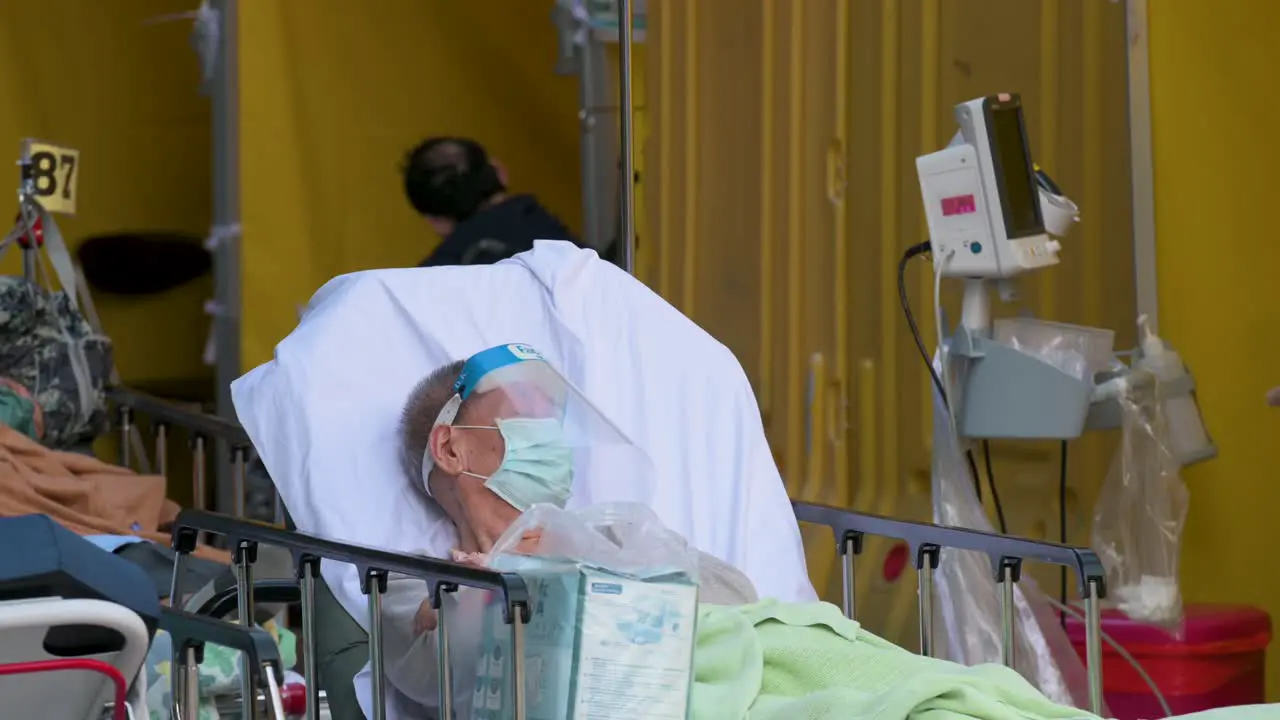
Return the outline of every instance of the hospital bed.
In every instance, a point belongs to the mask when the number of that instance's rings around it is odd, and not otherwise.
[[[283,505],[277,500],[275,524],[244,518],[247,467],[254,450],[245,432],[236,423],[182,409],[160,399],[120,387],[110,391],[122,447],[127,449],[143,418],[154,439],[155,466],[160,473],[167,472],[167,445],[181,429],[193,447],[193,480],[197,507],[182,511],[174,524],[175,579],[198,538],[218,538],[233,553],[238,585],[206,601],[200,611],[219,615],[234,608],[241,619],[252,617],[255,602],[301,603],[304,675],[307,679],[306,718],[317,718],[331,709],[336,718],[361,717],[352,702],[326,707],[325,699],[348,695],[354,669],[326,675],[318,628],[331,629],[328,620],[317,621],[324,612],[346,614],[327,592],[319,572],[321,559],[356,566],[368,605],[367,659],[373,669],[375,718],[380,718],[387,696],[382,655],[381,603],[389,573],[400,573],[427,581],[437,609],[443,612],[442,597],[463,587],[485,588],[502,596],[514,648],[522,648],[524,624],[528,618],[528,594],[520,577],[427,558],[406,556],[290,530]],[[866,536],[880,536],[904,541],[910,549],[919,578],[920,653],[934,655],[933,580],[945,549],[970,551],[988,556],[1002,599],[1002,661],[1011,666],[1016,643],[1014,593],[1025,562],[1043,562],[1063,566],[1075,575],[1086,618],[1088,687],[1092,710],[1102,711],[1100,602],[1106,595],[1104,568],[1092,550],[970,530],[882,517],[796,500],[792,505],[799,522],[828,527],[834,535],[843,572],[842,606],[847,617],[856,617],[855,566]],[[278,679],[265,656],[267,648],[257,648],[257,655],[247,656],[241,682],[242,696],[255,698],[255,710],[269,710],[267,716],[283,717]],[[221,445],[231,456],[232,512],[224,515],[204,509],[209,452]],[[175,643],[175,697],[180,707],[191,708],[199,699],[179,686],[199,657],[194,644],[207,619],[183,614],[183,643]],[[255,582],[254,567],[260,545],[285,549],[294,560],[296,577]],[[450,642],[441,617],[439,650],[442,668],[439,693],[445,717],[452,706],[452,676],[449,670]],[[523,718],[523,655],[517,650],[510,659],[518,717]],[[329,597],[329,608],[320,607],[322,597]],[[122,450],[121,461],[130,462],[129,452]]]

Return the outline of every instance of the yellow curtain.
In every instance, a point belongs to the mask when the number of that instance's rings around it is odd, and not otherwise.
[[[1280,297],[1272,270],[1280,266],[1272,215],[1280,142],[1274,130],[1280,99],[1273,68],[1280,66],[1280,48],[1270,37],[1280,18],[1280,5],[1265,2],[1199,3],[1149,1],[1149,11],[1160,331],[1179,350],[1195,376],[1205,422],[1219,448],[1219,458],[1190,469],[1184,477],[1193,495],[1185,542],[1183,579],[1187,596],[1195,601],[1253,603],[1280,617],[1280,582],[1268,559],[1280,500],[1275,444],[1280,434],[1280,411],[1265,406],[1264,393],[1280,383]],[[1272,701],[1280,697],[1280,643],[1272,643],[1268,669],[1268,693]]]
[[[1115,328],[1118,348],[1133,346],[1135,318],[1127,146],[1124,7],[1104,0],[944,2],[940,0],[784,2],[773,0],[651,1],[646,61],[649,129],[645,194],[655,253],[645,259],[654,287],[737,353],[757,389],[773,449],[792,495],[895,516],[930,516],[931,385],[898,303],[897,263],[905,248],[927,238],[913,158],[943,146],[954,132],[953,104],[984,94],[1021,92],[1035,158],[1084,209],[1083,220],[1064,244],[1062,265],[1021,280],[1021,305],[1045,318]],[[1052,539],[1058,538],[1058,443],[1001,442],[992,444],[995,471],[1011,533]],[[879,632],[911,647],[916,635],[914,574],[895,572],[902,550],[889,542],[873,542],[858,565],[859,614]],[[1067,498],[1071,541],[1085,542],[1093,497],[1106,469],[1113,437],[1094,435],[1073,443]],[[908,292],[927,344],[932,347],[932,273],[919,261],[907,273]],[[834,543],[828,533],[811,537],[810,572],[828,598],[839,597],[839,572],[833,572]],[[1057,590],[1057,571],[1040,575],[1046,590]],[[948,287],[944,305],[956,319],[959,305]]]
[[[321,284],[336,275],[361,269],[416,265],[439,240],[404,200],[398,169],[405,152],[427,135],[447,133],[474,136],[508,167],[514,191],[532,191],[573,228],[578,225],[580,203],[577,78],[554,75],[555,43],[549,4],[514,0],[480,3],[381,0],[374,4],[335,0],[299,2],[243,2],[239,4],[242,249],[242,361],[246,370],[270,358],[273,346],[296,325],[296,310]]]

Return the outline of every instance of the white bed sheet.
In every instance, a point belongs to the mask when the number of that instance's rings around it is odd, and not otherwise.
[[[315,294],[296,329],[277,345],[274,358],[232,383],[232,398],[238,414],[300,531],[405,552],[423,550],[444,556],[457,539],[449,522],[418,494],[400,466],[396,429],[402,405],[413,386],[436,367],[494,345],[521,341],[535,347],[650,456],[656,471],[652,490],[611,487],[608,478],[576,479],[571,507],[617,500],[649,502],[665,524],[687,537],[695,546],[739,568],[752,580],[761,596],[797,602],[817,599],[806,572],[800,532],[766,441],[752,389],[733,353],[639,282],[592,252],[561,241],[539,241],[532,250],[495,265],[367,271],[334,278]],[[362,625],[367,625],[366,603],[353,567],[325,562],[322,571],[339,601]]]

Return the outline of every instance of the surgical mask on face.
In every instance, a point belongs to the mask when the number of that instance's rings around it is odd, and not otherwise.
[[[496,421],[496,426],[454,426],[465,429],[497,429],[505,441],[504,458],[496,471],[488,477],[465,471],[461,474],[484,480],[486,487],[517,509],[523,512],[536,503],[550,503],[563,508],[571,495],[573,468],[572,451],[565,440],[562,425],[558,420],[542,418],[517,418]]]

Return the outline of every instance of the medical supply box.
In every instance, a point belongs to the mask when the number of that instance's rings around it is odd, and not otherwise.
[[[644,717],[653,720],[686,720],[689,714],[697,608],[697,584],[686,572],[665,570],[625,575],[594,567],[539,557],[502,555],[493,559],[493,569],[519,573],[525,580],[530,596],[530,617],[524,633],[524,663],[527,720],[600,720]],[[503,621],[501,600],[493,596],[485,608],[470,718],[474,720],[504,720],[515,717],[511,682],[512,627]]]

